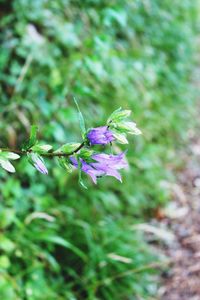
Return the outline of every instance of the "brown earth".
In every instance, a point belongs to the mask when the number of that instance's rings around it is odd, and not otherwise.
[[[176,184],[171,185],[173,192],[172,201],[164,211],[160,221],[156,221],[157,225],[168,230],[173,238],[166,242],[164,248],[164,253],[170,262],[169,266],[166,271],[162,275],[162,286],[158,292],[158,299],[163,300],[200,300],[200,129],[194,128],[188,133],[189,141],[188,145],[181,150],[179,158],[183,163],[183,169],[176,171],[177,180]],[[200,71],[197,69],[197,87],[198,87]],[[197,119],[199,114],[197,113]]]

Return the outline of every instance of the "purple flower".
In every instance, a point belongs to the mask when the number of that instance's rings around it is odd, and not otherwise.
[[[97,183],[97,177],[104,175],[104,172],[100,170],[98,170],[94,168],[89,164],[87,163],[82,159],[80,159],[82,165],[81,167],[82,171],[90,176],[95,184]],[[70,157],[70,159],[73,165],[77,168],[78,168],[78,162],[74,157]]]
[[[32,162],[34,166],[40,173],[44,174],[48,174],[48,171],[41,157],[40,157],[34,153],[31,156]]]
[[[97,180],[97,177],[104,176],[112,176],[116,178],[121,182],[122,181],[121,176],[118,170],[125,168],[128,166],[126,161],[125,160],[125,154],[121,153],[117,155],[110,155],[102,153],[103,154],[96,154],[92,156],[92,159],[96,161],[95,162],[87,163],[82,159],[81,160],[82,168],[81,166],[82,171],[89,175],[92,179],[95,184]],[[70,158],[70,159],[73,165],[77,168],[78,164],[77,160],[73,157]]]
[[[109,130],[107,126],[100,126],[102,127],[98,127],[91,129],[87,135],[88,140],[89,138],[90,143],[94,145],[95,144],[100,144],[104,145],[109,143],[115,139],[113,135],[112,131]]]
[[[122,181],[121,176],[118,170],[129,167],[125,159],[125,153],[123,152],[117,155],[109,155],[104,153],[100,154],[93,155],[92,157],[96,162],[90,164],[94,167],[94,168],[99,170],[104,171],[105,175],[108,176],[112,176],[119,180],[121,183]]]

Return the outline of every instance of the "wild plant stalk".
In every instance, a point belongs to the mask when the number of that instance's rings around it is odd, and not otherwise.
[[[125,157],[125,152],[114,155],[111,150],[109,153],[105,152],[105,148],[98,150],[94,147],[97,145],[101,145],[105,146],[117,142],[124,144],[128,144],[128,141],[126,137],[127,134],[141,134],[141,131],[137,128],[135,123],[130,121],[125,121],[131,114],[131,110],[123,110],[120,108],[112,113],[104,126],[86,129],[85,122],[76,100],[75,98],[74,100],[78,110],[79,122],[82,139],[82,143],[66,143],[54,151],[52,145],[45,145],[38,141],[37,136],[38,127],[34,124],[31,127],[29,140],[22,144],[21,149],[4,148],[0,148],[0,163],[1,167],[9,172],[14,173],[15,169],[9,160],[14,160],[19,159],[21,155],[26,155],[29,163],[31,163],[41,174],[48,174],[48,170],[42,157],[49,158],[57,157],[59,163],[66,171],[71,172],[73,167],[79,170],[79,183],[84,187],[81,177],[82,172],[88,174],[96,184],[98,178],[104,176],[112,176],[122,182],[122,179],[119,170],[127,167],[127,163]]]
[[[85,141],[83,141],[77,148],[69,153],[58,152],[54,152],[40,153],[40,156],[49,157],[68,157],[75,154],[76,153],[84,147],[85,143]],[[33,153],[33,151],[32,149],[24,150],[9,148],[0,148],[0,152],[10,152],[15,153],[21,155],[26,155],[32,153]]]

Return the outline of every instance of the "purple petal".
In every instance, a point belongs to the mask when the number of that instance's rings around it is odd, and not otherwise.
[[[37,170],[43,174],[48,174],[48,171],[46,167],[42,161],[38,158],[37,160],[36,158],[34,165]]]
[[[71,155],[70,160],[75,167],[78,167],[78,161],[72,156]]]
[[[90,131],[87,135],[88,140],[89,138],[90,143],[95,145],[96,144],[100,144],[104,145],[109,143],[115,139],[112,132],[109,130],[107,126],[102,126],[100,127],[94,128],[90,130]]]
[[[82,167],[81,166],[82,171],[89,175],[92,179],[95,184],[97,180],[97,177],[102,176],[112,176],[114,177],[121,182],[122,181],[120,173],[117,171],[128,166],[126,161],[125,158],[125,153],[123,152],[117,155],[109,155],[104,153],[98,154],[93,155],[92,158],[96,161],[91,163],[86,163],[85,161],[81,159]],[[70,158],[70,159],[73,165],[77,168],[78,164],[77,160],[73,157]]]
[[[111,176],[114,177],[121,182],[122,182],[122,179],[120,174],[117,170],[109,169],[106,174],[107,176]]]
[[[81,165],[81,170],[85,173],[89,175],[94,183],[96,184],[97,182],[97,177],[104,175],[104,172],[102,170],[98,170],[94,169],[91,165],[87,164],[84,160],[81,159],[82,167]],[[77,168],[78,168],[78,162],[74,157],[70,157],[70,159],[73,165]]]
[[[125,153],[123,152],[117,155],[109,155],[104,153],[100,154],[93,155],[92,158],[98,162],[104,164],[108,165],[113,168],[116,169],[127,168],[128,165],[125,159]]]

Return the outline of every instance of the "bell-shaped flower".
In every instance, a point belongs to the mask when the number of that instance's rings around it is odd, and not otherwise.
[[[111,130],[108,129],[108,126],[100,126],[102,127],[98,127],[91,129],[87,135],[87,137],[91,144],[95,145],[96,144],[100,144],[104,145],[109,143],[116,139],[115,138]]]
[[[40,156],[35,153],[31,153],[31,162],[36,169],[41,173],[44,174],[48,174],[48,171],[41,156]]]
[[[97,162],[91,163],[91,164],[94,168],[105,172],[103,173],[107,176],[112,176],[119,180],[121,183],[122,181],[121,176],[118,170],[129,167],[125,159],[125,153],[123,152],[117,155],[110,155],[103,153],[93,155],[92,158]]]
[[[95,161],[93,162],[88,163],[81,159],[80,158],[81,165],[81,169],[82,171],[90,176],[95,184],[96,184],[97,180],[98,177],[105,176],[112,176],[119,180],[120,182],[122,181],[121,176],[118,170],[125,168],[127,168],[127,163],[125,159],[125,155],[123,152],[117,155],[109,155],[104,153],[92,155],[91,158]],[[77,168],[78,168],[78,162],[76,158],[70,156],[70,160],[73,165]]]

